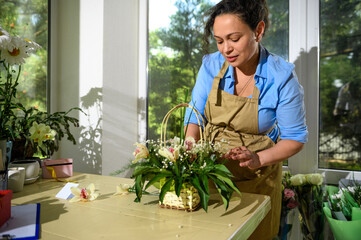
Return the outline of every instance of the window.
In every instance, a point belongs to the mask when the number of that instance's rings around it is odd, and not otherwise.
[[[148,54],[149,58],[148,65],[148,138],[153,139],[159,138],[160,134],[160,125],[165,114],[173,107],[179,103],[184,102],[189,102],[192,89],[195,83],[198,71],[201,65],[203,54],[202,50],[203,20],[202,14],[213,5],[220,1],[194,0],[185,1],[183,0],[172,1],[166,0],[149,0],[149,49]],[[270,0],[268,2],[271,14],[270,15],[271,25],[266,34],[263,43],[270,51],[288,59],[288,0]],[[170,118],[167,131],[170,135],[174,136],[179,131],[183,121],[180,116],[180,112],[176,112],[174,117]],[[216,51],[216,45],[212,44],[210,53]],[[162,11],[166,9],[169,11]]]
[[[351,98],[355,94],[360,95],[361,83],[360,53],[361,49],[361,0],[351,1],[323,0],[319,1],[307,0],[292,1],[288,0],[268,0],[270,14],[271,26],[268,30],[263,41],[263,45],[272,52],[295,64],[298,78],[304,89],[307,123],[309,131],[309,139],[303,150],[288,161],[288,169],[295,173],[325,172],[326,182],[337,184],[340,178],[355,176],[357,178],[361,177],[361,172],[344,170],[360,170],[361,160],[361,121],[360,117],[361,105],[360,100]],[[173,20],[181,20],[177,15],[180,8],[174,3],[181,3],[187,1],[161,1],[149,0],[149,37],[148,98],[149,114],[148,127],[149,137],[156,139],[160,131],[160,124],[165,113],[173,106],[184,99],[184,89],[188,89],[190,94],[197,68],[185,68],[176,61],[182,51],[175,51],[170,44],[170,39],[161,38],[168,30],[177,26]],[[169,4],[167,14],[158,26],[154,23],[162,14],[157,4]],[[196,12],[200,14],[199,7]],[[156,86],[161,85],[157,90]]]
[[[361,170],[361,101],[360,97],[361,91],[361,16],[360,12],[361,8],[361,1],[350,1],[322,0],[320,4],[320,110],[319,151],[319,167],[324,168],[354,170]]]
[[[16,35],[25,39],[29,39],[39,44],[42,48],[25,60],[27,62],[22,67],[21,75],[20,75],[17,95],[19,100],[26,108],[31,107],[35,107],[42,111],[47,111],[47,63],[48,41],[48,0],[15,0],[17,1],[0,0],[0,23],[2,27],[12,35]]]

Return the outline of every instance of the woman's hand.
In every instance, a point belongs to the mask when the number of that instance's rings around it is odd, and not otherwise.
[[[234,160],[239,161],[240,168],[241,167],[247,167],[251,169],[255,169],[260,167],[262,166],[258,155],[257,154],[252,152],[244,146],[240,146],[232,149],[225,155],[226,158],[230,160]]]
[[[286,159],[287,159],[297,153],[302,149],[304,144],[300,142],[293,140],[285,139],[279,141],[276,145],[268,149],[255,153],[251,151],[244,146],[237,147],[230,150],[224,157],[231,160],[236,160],[240,162],[239,165],[242,167],[247,167],[251,169],[254,169],[279,163]]]

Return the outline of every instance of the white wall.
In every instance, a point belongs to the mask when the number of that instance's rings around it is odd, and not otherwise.
[[[51,111],[65,111],[72,107],[81,107],[88,115],[76,113],[72,114],[79,119],[81,126],[72,130],[79,144],[75,145],[64,139],[61,144],[60,149],[52,158],[73,158],[75,171],[107,175],[123,167],[128,164],[134,150],[133,144],[137,141],[138,128],[137,124],[138,66],[138,1],[120,0],[51,0]],[[127,176],[126,172],[120,176]]]

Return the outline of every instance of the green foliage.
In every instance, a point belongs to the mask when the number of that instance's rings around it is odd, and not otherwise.
[[[208,1],[200,0],[192,0],[182,1],[178,0],[175,4],[178,10],[175,14],[170,17],[171,22],[168,28],[159,29],[149,34],[149,94],[148,111],[149,115],[148,124],[149,139],[158,139],[160,132],[160,123],[170,107],[178,104],[184,102],[184,92],[187,91],[190,93],[195,83],[197,74],[202,62],[202,51],[203,15],[204,11],[211,6]],[[182,124],[171,118],[169,125],[169,133],[174,134],[180,132]],[[179,119],[180,113],[176,113],[177,120]]]
[[[48,35],[48,0],[0,0],[0,25],[12,35],[17,36],[21,36],[26,39],[29,39],[39,44],[42,48],[38,50],[36,56],[31,56],[27,59],[27,63],[23,66],[22,73],[19,77],[19,86],[17,89],[17,97],[16,101],[21,103],[28,108],[33,107],[37,108],[42,111],[47,111],[47,71]]]

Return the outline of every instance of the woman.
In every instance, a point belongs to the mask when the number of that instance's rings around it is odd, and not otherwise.
[[[307,140],[308,131],[305,121],[305,113],[303,99],[303,89],[298,82],[294,69],[294,65],[286,62],[280,57],[270,54],[260,43],[268,25],[268,10],[265,0],[223,0],[209,10],[209,16],[205,28],[205,40],[213,33],[219,51],[205,56],[194,87],[190,104],[203,114],[206,120],[206,125],[204,129],[205,138],[211,141],[220,142],[227,151],[230,160],[226,165],[235,177],[234,180],[241,191],[269,195],[271,199],[271,210],[250,238],[254,239],[271,239],[277,235],[279,226],[281,203],[281,193],[282,161],[290,157],[300,151]],[[200,135],[195,114],[188,108],[184,122],[189,124],[186,135],[199,139]]]

